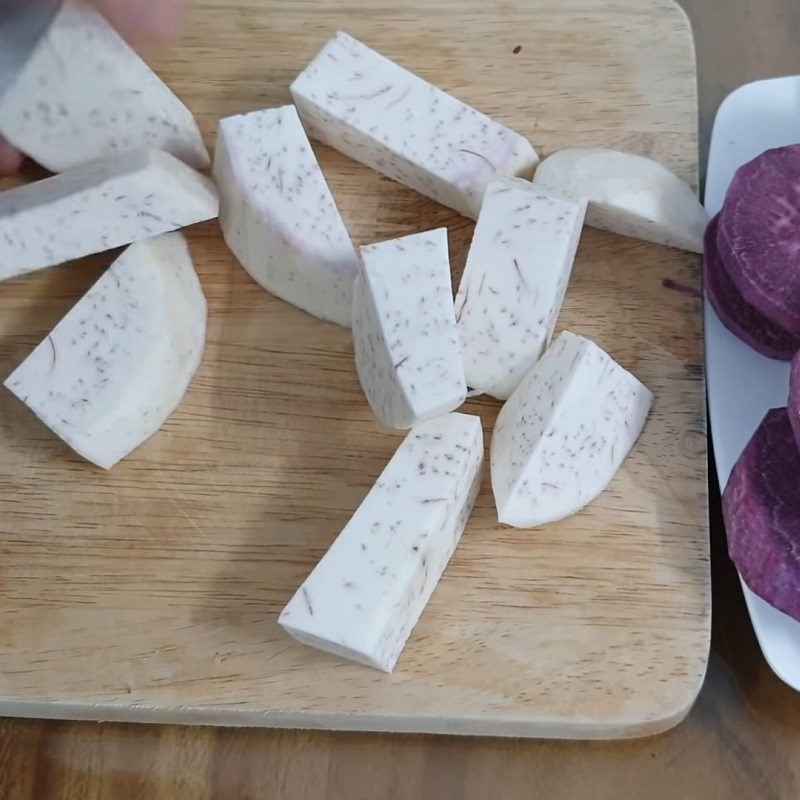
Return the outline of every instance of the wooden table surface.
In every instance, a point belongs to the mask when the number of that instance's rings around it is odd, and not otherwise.
[[[362,734],[307,733],[10,720],[0,723],[0,798],[19,798],[84,800],[91,798],[334,798],[586,798],[750,798],[783,800],[800,796],[800,695],[779,682],[763,660],[750,627],[736,576],[726,557],[723,533],[717,516],[712,521],[712,555],[714,590],[714,624],[711,660],[706,684],[694,709],[683,725],[659,737],[622,743],[585,743]],[[683,0],[695,26],[699,62],[703,156],[716,107],[729,90],[751,79],[800,72],[800,6],[796,0]]]

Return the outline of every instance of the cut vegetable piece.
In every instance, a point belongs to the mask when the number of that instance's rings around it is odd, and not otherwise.
[[[473,219],[477,219],[486,185],[497,175],[516,175],[530,177],[538,160],[534,150],[526,139],[404,69],[346,34],[339,32],[329,41],[306,69],[292,84],[291,91],[300,116],[310,135],[383,174]]]
[[[747,585],[752,591],[774,607],[800,621],[800,455],[786,408],[778,408],[768,412],[737,461],[723,494],[722,504],[730,557]]]
[[[774,322],[800,338],[800,144],[791,146],[767,151],[738,170],[727,192],[725,206],[720,215],[718,243],[729,273],[745,300]]]
[[[212,182],[170,155],[156,150],[142,150],[81,166],[50,178],[0,193],[0,281],[5,279],[131,243],[216,217],[218,212],[218,198]]]
[[[182,234],[170,234],[130,246],[4,383],[50,428],[82,457],[107,470],[156,432],[180,402],[201,360],[205,342],[206,302]]]
[[[227,245],[247,271],[262,287],[313,315],[347,326],[351,320],[353,282],[358,271],[358,257],[293,105],[229,118],[221,121],[213,171],[221,193],[220,221]]]
[[[193,116],[183,104],[122,39],[100,13],[91,6],[77,0],[66,1],[11,87],[0,99],[0,133],[18,148],[52,171],[59,172],[87,162],[148,146],[164,150],[202,170],[209,165],[208,154]]]
[[[501,409],[491,442],[491,478],[500,523],[522,528],[530,528],[561,519],[578,511],[598,496],[612,480],[642,430],[652,402],[652,393],[591,341],[569,332],[563,332],[551,345]]]
[[[702,254],[703,235],[709,219],[692,188],[663,165],[646,157],[604,149],[566,149],[558,152],[545,159],[537,169],[534,181],[570,195],[589,198],[586,224],[623,235]]]
[[[768,357],[783,360],[790,360],[800,347],[800,340],[769,320],[759,311],[747,303],[730,277],[717,245],[718,227],[718,215],[709,224],[705,237],[703,264],[704,285],[706,296],[723,324],[736,336],[758,352]]]
[[[464,402],[467,390],[458,340],[452,292],[446,228],[434,230],[362,247],[363,271],[356,281],[353,306],[353,332],[356,366],[363,389],[372,408],[381,423],[392,428],[405,428],[453,410]]]
[[[482,430],[479,417],[451,414],[424,423],[412,429],[346,527],[282,612],[278,622],[298,641],[387,672],[392,671],[411,631],[429,599],[459,541],[480,488],[483,453]]]
[[[458,329],[468,386],[500,399],[507,399],[546,348],[552,335],[572,269],[586,210],[586,200],[567,198],[546,188],[520,179],[501,178],[492,182],[487,189],[456,301]]]

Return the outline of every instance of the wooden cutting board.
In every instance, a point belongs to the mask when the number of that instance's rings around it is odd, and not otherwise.
[[[191,231],[191,246],[211,310],[205,360],[183,404],[160,433],[107,474],[79,460],[5,390],[0,401],[0,714],[24,716],[589,738],[638,736],[666,729],[683,719],[699,690],[707,663],[710,618],[704,402],[699,299],[664,287],[663,279],[699,286],[698,257],[586,228],[560,324],[594,339],[656,392],[655,408],[640,441],[608,491],[580,515],[533,532],[497,526],[488,478],[461,544],[391,677],[301,646],[278,629],[277,613],[345,524],[403,437],[378,427],[357,383],[349,334],[278,301],[255,285],[226,250],[215,222]],[[691,31],[683,13],[668,0],[535,0],[425,2],[211,0],[199,3],[182,47],[151,60],[157,70],[195,112],[210,143],[219,117],[288,102],[288,85],[333,31],[340,27],[530,138],[543,155],[566,146],[607,145],[652,155],[694,183],[697,172],[696,83]],[[319,145],[317,152],[349,228],[359,244],[447,224],[458,281],[474,224]],[[108,254],[0,286],[0,372],[8,375],[110,262]],[[499,404],[476,399],[465,410],[482,416],[488,440]]]

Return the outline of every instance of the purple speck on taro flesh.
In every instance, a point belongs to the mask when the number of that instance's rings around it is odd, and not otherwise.
[[[248,273],[264,288],[284,300],[318,317],[346,326],[351,324],[352,291],[359,264],[357,254],[293,105],[222,119],[213,168],[221,197],[220,221],[226,243]]]
[[[779,407],[768,412],[737,461],[723,494],[723,510],[730,557],[747,585],[752,591],[774,607],[800,621],[800,455],[787,410]]]
[[[98,159],[148,146],[170,153],[195,168],[208,168],[209,159],[196,122],[187,108],[124,41],[92,4],[75,0],[66,0],[13,83],[0,100],[0,134],[52,172],[59,172]]]
[[[479,417],[453,413],[422,423],[411,430],[353,517],[281,613],[279,623],[300,642],[387,672],[391,672],[413,628],[427,604],[458,543],[474,505],[481,482],[483,451],[482,429]],[[446,460],[452,469],[417,478],[416,465],[424,460],[432,464]],[[312,615],[307,598],[325,598],[314,604]],[[370,553],[380,553],[378,561]]]
[[[290,88],[302,120],[315,137],[352,158],[476,220],[486,186],[497,175],[531,176],[538,159],[529,141],[435,87],[344,33],[335,34]]]
[[[800,144],[767,151],[738,170],[728,190],[724,207],[719,219],[718,245],[731,278],[746,301],[768,318],[794,335],[800,337]]]
[[[718,247],[718,215],[710,222],[705,236],[703,262],[703,279],[705,294],[723,324],[735,335],[759,353],[775,359],[790,360],[800,347],[800,340],[767,318],[745,300],[735,283],[731,279]]]

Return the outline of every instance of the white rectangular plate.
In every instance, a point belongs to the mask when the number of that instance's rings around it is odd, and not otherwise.
[[[740,341],[724,327],[706,300],[705,305],[705,333],[706,369],[710,422],[720,487],[724,491],[732,467],[768,409],[787,405],[789,364],[762,356]],[[800,76],[760,81],[742,86],[726,98],[717,113],[711,142],[704,204],[710,215],[716,214],[723,205],[725,194],[736,169],[767,149],[800,142]],[[756,635],[767,662],[783,681],[800,691],[800,623],[774,608],[757,596],[742,582],[744,594]]]

